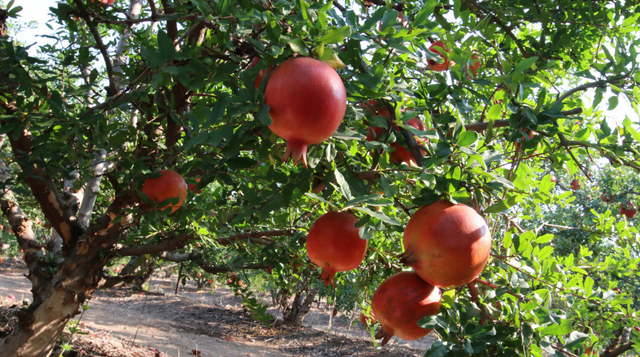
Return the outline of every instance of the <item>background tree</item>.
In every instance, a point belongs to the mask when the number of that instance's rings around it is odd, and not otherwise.
[[[592,173],[623,168],[635,174],[640,170],[638,123],[626,118],[615,123],[597,108],[607,93],[609,110],[615,110],[620,100],[629,100],[637,114],[637,21],[640,11],[634,1],[511,0],[389,1],[147,0],[86,1],[66,0],[53,9],[58,40],[55,46],[42,46],[36,59],[7,35],[7,20],[18,16],[19,6],[0,10],[0,125],[5,145],[2,154],[3,195],[0,205],[26,260],[34,301],[20,313],[20,324],[0,342],[0,356],[47,356],[68,321],[97,288],[134,282],[137,273],[108,274],[106,269],[128,257],[193,264],[210,274],[271,270],[273,287],[280,291],[282,307],[297,311],[289,321],[299,325],[314,294],[330,296],[334,305],[348,311],[357,303],[366,304],[381,281],[400,270],[401,238],[408,218],[418,208],[442,198],[472,206],[487,219],[494,239],[491,260],[479,278],[465,287],[445,291],[440,313],[419,323],[441,335],[426,355],[540,355],[545,352],[569,356],[595,351],[603,356],[616,356],[635,348],[638,340],[635,293],[625,288],[638,276],[637,231],[633,220],[588,206]],[[274,67],[294,56],[312,56],[333,64],[344,83],[348,97],[347,112],[338,131],[323,143],[308,147],[307,165],[281,164],[285,143],[269,130],[269,108],[264,103],[264,88]],[[367,257],[359,269],[337,275],[335,292],[316,285],[304,254],[306,234],[315,220],[329,210],[349,210],[358,216],[362,238],[369,240]],[[169,205],[182,204],[175,212],[162,211],[141,191],[145,180],[157,178],[161,169],[175,170],[193,187],[184,199],[169,199]],[[627,186],[621,176],[602,186],[635,205],[637,186]],[[229,282],[257,312],[260,308],[237,278]],[[552,226],[547,218],[565,212],[584,216]],[[42,220],[47,239],[39,239],[33,224]],[[417,116],[426,125],[424,132],[408,122]],[[565,233],[573,229],[590,234],[573,239]],[[407,160],[397,157],[400,148],[412,154]],[[570,188],[568,179],[577,180],[581,187]],[[556,172],[557,189],[549,172]]]

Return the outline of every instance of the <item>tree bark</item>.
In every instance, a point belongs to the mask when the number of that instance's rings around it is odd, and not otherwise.
[[[317,293],[319,289],[315,287],[309,289],[305,297],[301,292],[297,292],[294,297],[293,302],[286,307],[283,312],[283,320],[284,324],[296,327],[302,326],[303,319],[309,311]]]

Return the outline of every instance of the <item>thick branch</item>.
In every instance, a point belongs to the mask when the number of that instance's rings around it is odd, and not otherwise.
[[[232,236],[225,238],[218,239],[218,243],[222,245],[229,245],[239,240],[244,240],[252,238],[258,238],[280,236],[292,236],[297,232],[294,230],[290,230],[277,230],[258,232],[244,233]]]

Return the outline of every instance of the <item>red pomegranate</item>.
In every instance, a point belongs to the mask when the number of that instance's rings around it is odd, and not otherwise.
[[[442,41],[438,40],[429,47],[429,51],[433,52],[439,55],[443,58],[443,63],[438,63],[437,61],[430,59],[428,61],[428,66],[431,70],[438,71],[443,71],[447,70],[451,66],[455,64],[455,63],[446,58],[442,55],[442,51],[446,52],[450,52],[450,50],[446,48],[446,46]]]
[[[479,56],[477,55],[472,55],[471,60],[471,61],[475,60],[477,60],[469,65],[469,69],[473,74],[476,77],[481,66],[481,61]]]
[[[421,279],[415,272],[400,272],[385,280],[378,288],[372,298],[372,310],[381,325],[381,329],[375,335],[376,340],[382,338],[381,344],[384,345],[395,335],[405,340],[417,340],[427,335],[431,330],[420,327],[416,324],[421,318],[437,314],[440,308],[441,290]]]
[[[189,190],[193,192],[195,190],[196,184],[188,184],[188,186]],[[202,190],[199,190],[194,193],[198,194],[202,193]],[[195,180],[196,182],[200,182],[201,179],[200,178],[196,178]]]
[[[626,204],[621,203],[620,206],[620,213],[621,215],[625,215],[627,218],[628,220],[636,216],[637,210],[632,208],[629,203],[625,205]]]
[[[557,180],[555,176],[552,174],[550,178],[550,181],[554,183],[556,183]]]
[[[377,320],[372,310],[368,316],[363,312],[360,313],[359,319],[361,323],[367,327],[371,326],[376,323]]]
[[[336,272],[349,271],[358,267],[363,260],[365,256],[367,248],[367,240],[361,239],[355,224],[359,220],[354,215],[348,212],[328,212],[316,220],[309,232],[306,245],[308,256],[313,263],[322,268],[321,279],[325,281],[325,286],[330,283],[334,286],[334,277]]]
[[[412,160],[415,164],[415,160],[410,152],[406,147],[401,145],[397,142],[394,142],[389,145],[396,150],[390,153],[390,163],[399,163],[404,162],[409,165]],[[390,117],[389,111],[381,105],[376,100],[372,100],[363,105],[368,111],[375,115],[379,115],[388,118]],[[371,141],[375,140],[378,141],[384,140],[385,130],[378,127],[370,127],[366,140]],[[406,123],[421,131],[426,131],[426,128],[423,122],[417,117],[407,121]],[[423,144],[428,142],[428,138],[421,138],[415,137],[419,144]],[[396,136],[400,134],[400,128],[396,125],[393,126],[396,131]],[[423,153],[426,154],[426,153],[423,149]]]
[[[412,267],[421,278],[433,285],[444,288],[461,286],[470,282],[478,276],[487,263],[491,248],[491,236],[485,220],[472,208],[462,204],[455,205],[447,201],[439,201],[430,205],[420,208],[410,219],[406,227],[403,238],[404,252],[401,262]]]
[[[571,183],[571,189],[573,190],[577,190],[582,186],[580,185],[578,180],[573,180]]]
[[[183,178],[175,171],[162,169],[158,171],[161,175],[159,178],[147,178],[143,184],[142,191],[151,201],[156,203],[156,207],[158,207],[164,211],[168,208],[171,208],[170,214],[174,212],[181,207],[187,195],[187,186]],[[177,203],[173,202],[167,204],[157,205],[168,199],[178,199]]]
[[[307,146],[320,143],[330,137],[338,128],[346,111],[346,91],[341,79],[335,70],[323,61],[307,57],[297,57],[288,60],[279,65],[271,75],[265,89],[265,103],[271,107],[269,113],[273,122],[269,127],[274,133],[287,141],[287,147],[284,157],[284,161],[291,157],[295,165],[301,158],[306,168],[306,158]]]

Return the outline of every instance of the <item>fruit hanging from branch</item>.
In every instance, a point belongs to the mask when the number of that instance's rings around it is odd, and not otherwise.
[[[188,186],[189,190],[193,192],[195,190],[196,184],[193,184],[189,183]],[[197,194],[203,193],[202,192],[202,190],[198,190],[194,192]],[[195,180],[196,182],[200,182],[201,179],[200,178],[196,178]]]
[[[446,45],[442,41],[438,40],[429,47],[429,51],[439,55],[444,61],[440,63],[432,59],[428,59],[428,66],[431,70],[436,71],[444,71],[455,64],[453,61],[451,61],[442,54],[442,52],[450,52],[450,50],[446,48]]]
[[[373,311],[371,311],[369,316],[367,315],[363,312],[360,313],[359,319],[362,324],[367,327],[369,327],[376,323],[377,320]]]
[[[474,280],[483,270],[488,260],[491,249],[491,235],[484,218],[479,215],[474,209],[462,204],[453,204],[447,201],[439,201],[430,205],[422,207],[412,215],[406,227],[403,238],[404,252],[401,261],[404,265],[412,267],[421,278],[433,285],[444,288],[462,286]]]
[[[421,279],[415,272],[400,272],[385,280],[378,288],[372,298],[372,310],[382,327],[375,335],[375,339],[382,339],[381,344],[384,345],[395,335],[405,340],[416,340],[427,335],[433,329],[425,329],[417,325],[419,319],[427,316],[436,315],[440,309],[441,291],[437,288]]]
[[[153,202],[155,203],[155,207],[164,211],[171,207],[171,214],[181,207],[185,200],[187,195],[187,185],[182,177],[177,172],[170,170],[163,169],[158,171],[161,177],[153,178],[149,177],[145,181],[142,188],[142,192]],[[166,200],[171,200],[171,202],[163,202]]]
[[[637,210],[635,209],[628,203],[627,204],[621,203],[620,206],[620,213],[621,215],[625,215],[628,218],[626,219],[631,219],[636,216]]]
[[[578,190],[581,186],[578,180],[573,180],[571,183],[571,189],[575,191],[576,190]]]
[[[337,272],[349,271],[358,267],[363,260],[365,256],[367,248],[367,240],[361,239],[359,235],[359,228],[354,227],[359,218],[348,212],[328,212],[316,220],[309,232],[306,245],[308,256],[313,263],[322,268],[321,280],[324,280],[325,286],[329,284],[334,286],[334,277]]]
[[[307,57],[297,57],[288,60],[279,65],[271,74],[265,89],[265,102],[270,108],[269,113],[273,122],[269,127],[275,134],[287,141],[287,146],[283,161],[292,158],[294,164],[302,159],[303,165],[307,166],[306,154],[308,145],[321,143],[332,135],[338,128],[346,112],[346,90],[340,77],[334,69],[323,61]]]
[[[416,162],[416,160],[408,149],[397,142],[394,142],[389,145],[395,150],[390,153],[390,163],[399,163],[403,162],[409,165],[411,161]],[[362,105],[372,114],[382,116],[386,118],[390,118],[389,111],[381,104],[374,100],[371,100]],[[385,139],[386,131],[385,129],[378,127],[370,127],[369,132],[366,138],[367,141],[380,141]],[[405,123],[421,131],[426,131],[426,128],[423,122],[417,117],[409,120]],[[415,134],[414,136],[418,144],[424,144],[428,143],[428,139],[426,138],[415,137]],[[400,127],[397,125],[393,125],[393,127],[397,133],[400,133]],[[425,155],[426,151],[422,150]]]

